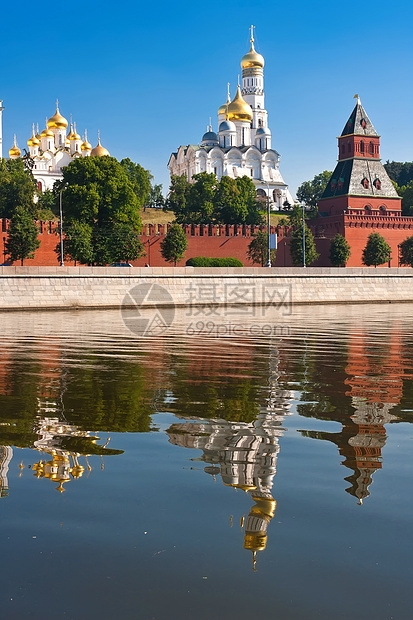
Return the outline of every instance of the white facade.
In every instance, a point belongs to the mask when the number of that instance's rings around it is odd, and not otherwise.
[[[257,187],[257,194],[264,197],[269,196],[273,209],[281,209],[285,201],[292,205],[294,201],[279,170],[280,155],[271,146],[271,132],[268,126],[268,114],[265,108],[264,93],[263,57],[255,51],[253,37],[251,32],[251,49],[242,59],[242,89],[238,84],[236,96],[231,101],[228,87],[227,102],[218,109],[218,133],[213,132],[211,126],[202,138],[201,144],[182,146],[171,155],[168,165],[171,175],[185,175],[190,182],[194,175],[203,172],[214,173],[220,181],[223,175],[235,178],[248,175]]]

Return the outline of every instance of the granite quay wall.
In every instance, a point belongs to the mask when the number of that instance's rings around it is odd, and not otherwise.
[[[0,310],[68,309],[81,308],[116,308],[122,306],[138,307],[181,306],[210,309],[216,306],[274,306],[284,314],[292,313],[293,304],[313,304],[413,302],[413,269],[401,268],[287,268],[171,268],[47,267],[13,267],[0,267]]]

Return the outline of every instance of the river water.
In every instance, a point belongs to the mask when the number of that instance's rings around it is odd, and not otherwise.
[[[413,464],[413,306],[391,305],[294,307],[288,312],[247,310],[220,313],[206,307],[204,314],[179,310],[168,322],[170,327],[141,331],[117,311],[30,312],[0,314],[0,617],[6,619],[98,619],[180,620],[273,618],[279,620],[409,620],[413,617],[412,564]]]

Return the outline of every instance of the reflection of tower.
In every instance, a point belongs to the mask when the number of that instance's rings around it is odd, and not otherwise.
[[[12,447],[8,446],[0,446],[0,498],[8,496],[8,482],[7,475],[9,467],[9,464],[13,455]]]

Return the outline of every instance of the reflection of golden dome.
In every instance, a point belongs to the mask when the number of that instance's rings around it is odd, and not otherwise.
[[[107,149],[104,148],[100,143],[100,136],[98,140],[98,145],[92,149],[91,154],[91,156],[108,156],[110,155]]]
[[[254,46],[253,40],[251,40],[251,47],[249,52],[242,57],[241,64],[242,69],[249,68],[258,67],[263,68],[265,62],[263,56],[259,54],[255,51]]]
[[[62,128],[66,129],[68,125],[68,121],[61,115],[57,105],[55,115],[50,118],[47,123],[47,127],[50,128]]]
[[[261,532],[246,533],[244,537],[244,548],[254,551],[260,551],[265,550],[267,541],[267,536],[266,532],[259,531]]]
[[[252,490],[256,489],[256,486],[252,485],[242,484],[234,484],[233,487],[238,488],[246,492]]]
[[[242,97],[240,90],[240,86],[238,85],[236,94],[234,98],[228,107],[228,120],[237,121],[244,121],[251,122],[253,117],[252,110],[250,106]]]
[[[13,147],[9,150],[9,157],[12,158],[17,158],[21,156],[21,151],[17,145],[16,142],[16,138],[14,135],[14,143]]]
[[[30,137],[27,143],[29,147],[34,146],[38,146],[40,142],[37,138],[34,132],[34,124],[31,138]]]

